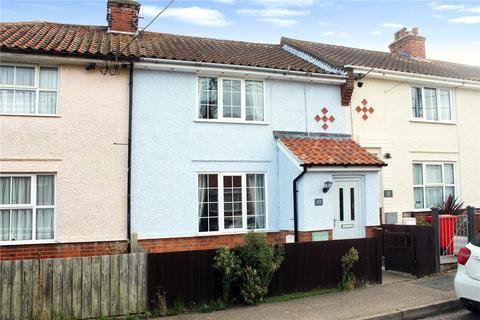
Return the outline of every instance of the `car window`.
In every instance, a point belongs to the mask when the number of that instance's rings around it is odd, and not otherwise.
[[[473,239],[471,242],[471,244],[476,245],[474,246],[480,247],[480,233],[478,233]]]

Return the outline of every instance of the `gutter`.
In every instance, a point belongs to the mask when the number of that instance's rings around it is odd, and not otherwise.
[[[354,69],[354,73],[359,73],[367,71],[370,71],[369,75],[375,78],[379,78],[397,80],[405,80],[403,81],[418,80],[423,81],[456,87],[461,86],[467,88],[480,89],[480,82],[470,80],[427,75],[397,71],[375,68],[375,71],[371,71],[372,69],[367,67],[351,65],[347,65],[344,67]]]
[[[132,126],[133,106],[133,78],[134,64],[132,60],[130,61],[129,76],[129,89],[128,94],[129,98],[128,107],[128,145],[127,168],[127,242],[127,253],[131,253],[132,249],[131,238],[131,169],[132,147],[132,132],[133,124]]]
[[[342,84],[346,82],[346,77],[342,75],[324,74],[282,69],[276,69],[261,67],[257,67],[236,65],[190,61],[174,60],[151,58],[140,58],[140,63],[135,64],[135,68],[152,69],[160,69],[174,71],[196,72],[200,69],[207,71],[222,73],[235,72],[247,72],[253,75],[257,75],[267,77],[289,77],[312,81],[321,81],[336,84]]]

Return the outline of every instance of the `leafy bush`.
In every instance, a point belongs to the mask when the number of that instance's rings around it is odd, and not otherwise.
[[[353,247],[341,258],[342,276],[341,282],[339,287],[344,290],[350,290],[354,289],[356,281],[356,277],[352,270],[354,265],[359,259],[359,254],[357,250]]]
[[[453,199],[453,195],[449,195],[447,199],[435,204],[434,208],[438,209],[439,210],[439,214],[445,214],[458,215],[462,213],[462,210],[464,203],[460,201],[458,197]]]
[[[254,304],[261,301],[268,292],[269,285],[275,272],[280,266],[283,260],[284,252],[283,247],[277,247],[267,241],[265,234],[250,232],[244,236],[245,240],[245,244],[238,247],[234,250],[224,247],[218,249],[214,261],[214,268],[220,271],[222,275],[223,295],[223,299],[226,304],[230,301],[230,296],[234,284],[239,289],[240,295],[245,303],[250,304]]]
[[[230,294],[233,283],[237,280],[240,275],[241,267],[240,260],[236,254],[231,250],[227,247],[222,247],[217,250],[216,255],[214,258],[214,268],[218,270],[222,275],[223,302],[227,305],[230,301]]]

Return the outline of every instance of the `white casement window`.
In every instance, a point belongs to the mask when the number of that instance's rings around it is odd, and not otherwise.
[[[432,121],[452,121],[452,105],[451,92],[447,89],[413,86],[411,90],[412,119]]]
[[[251,122],[264,122],[264,82],[259,80],[233,79],[231,78],[202,76],[198,78],[198,106],[197,111],[199,120],[214,120],[240,122],[242,121]]]
[[[25,174],[13,174],[3,175],[0,175],[0,243],[26,242],[30,242],[50,240],[54,240],[55,191],[55,176],[50,174],[27,175]]]
[[[429,209],[440,203],[450,195],[454,197],[456,196],[455,178],[455,167],[454,163],[413,163],[413,180],[414,202],[414,209]]]
[[[0,114],[43,115],[53,115],[57,114],[58,69],[57,67],[41,66],[0,64]]]
[[[217,232],[240,231],[266,229],[266,183],[265,174],[261,173],[203,173],[198,175],[198,222],[199,232]]]

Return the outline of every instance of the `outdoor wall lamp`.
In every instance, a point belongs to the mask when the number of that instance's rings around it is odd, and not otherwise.
[[[325,181],[324,183],[323,192],[326,193],[328,192],[332,185],[332,182],[330,181]]]

